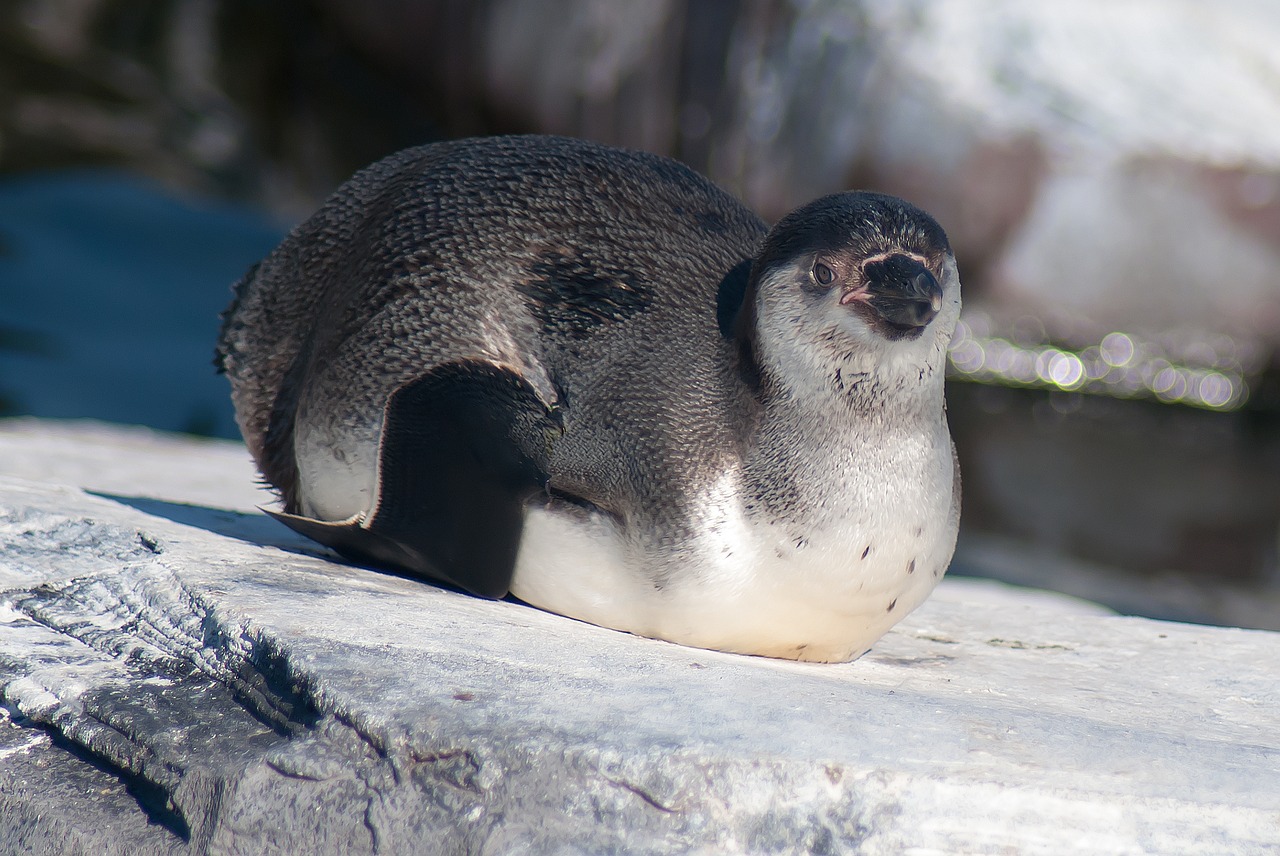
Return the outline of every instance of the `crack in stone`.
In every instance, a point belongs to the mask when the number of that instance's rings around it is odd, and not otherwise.
[[[679,809],[666,805],[640,786],[625,780],[605,777],[605,781],[637,796],[648,805],[664,813],[671,814],[679,814]]]
[[[29,590],[8,592],[13,608],[33,622],[137,669],[159,672],[179,679],[198,672],[226,686],[254,718],[286,737],[311,727],[319,717],[308,689],[293,680],[287,657],[272,640],[243,634],[229,634],[212,610],[164,564],[155,560],[144,567],[127,566],[116,580],[102,580],[95,576],[76,578],[60,586],[44,584]],[[81,613],[92,613],[95,606],[119,619],[114,627],[104,627],[101,621],[81,619]],[[167,579],[150,581],[139,573],[161,571]],[[127,579],[135,585],[121,588],[112,584]],[[159,592],[149,582],[157,583],[167,591]]]

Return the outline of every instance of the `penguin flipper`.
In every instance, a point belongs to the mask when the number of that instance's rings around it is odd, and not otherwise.
[[[520,374],[509,368],[478,360],[449,363],[398,389],[390,398],[385,411],[378,465],[377,498],[371,513],[338,522],[325,522],[290,514],[270,513],[284,524],[354,560],[389,566],[452,585],[488,599],[505,597],[512,581],[528,500],[546,487],[547,446],[562,431],[557,413]]]

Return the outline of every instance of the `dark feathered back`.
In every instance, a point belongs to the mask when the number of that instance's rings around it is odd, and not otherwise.
[[[689,343],[688,372],[702,371],[717,335],[717,290],[727,274],[752,256],[766,229],[752,213],[709,181],[672,160],[565,138],[511,137],[448,142],[406,150],[358,173],[237,285],[234,300],[224,315],[217,360],[231,379],[239,426],[265,478],[284,495],[286,508],[296,507],[295,418],[308,397],[326,400],[326,419],[353,421],[379,409],[393,390],[443,361],[480,356],[522,367],[535,360],[554,378],[604,352],[613,328],[627,323],[631,345],[658,334]],[[466,325],[446,320],[466,315]]]

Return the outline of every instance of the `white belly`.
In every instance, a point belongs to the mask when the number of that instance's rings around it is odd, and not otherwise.
[[[876,508],[872,513],[837,515],[814,526],[799,544],[777,526],[749,518],[731,497],[739,495],[728,484],[708,498],[713,522],[696,541],[657,559],[641,538],[624,532],[609,518],[582,519],[535,507],[527,516],[511,592],[533,605],[600,625],[698,647],[801,660],[842,661],[857,657],[927,597],[944,573],[954,548],[957,516],[952,513],[949,459],[945,489],[933,475],[871,503],[842,504],[840,508]],[[653,580],[668,579],[660,588]]]

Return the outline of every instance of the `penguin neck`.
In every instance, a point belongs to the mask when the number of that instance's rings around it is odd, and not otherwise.
[[[814,366],[812,372],[800,372],[790,363],[785,373],[766,362],[756,363],[761,380],[753,395],[758,407],[745,447],[744,464],[747,492],[760,498],[765,515],[806,526],[843,525],[852,507],[893,479],[919,480],[918,471],[937,470],[941,459],[950,457],[950,445],[943,400],[943,367],[941,361],[875,360],[870,355],[852,356]],[[868,483],[868,473],[875,473],[880,487]]]
[[[790,341],[778,347],[755,351],[753,371],[758,380],[757,396],[766,414],[793,414],[798,425],[840,425],[890,422],[905,425],[917,420],[935,421],[942,407],[946,344],[936,337],[929,341],[876,343],[876,347],[838,347],[827,341],[820,344]]]

